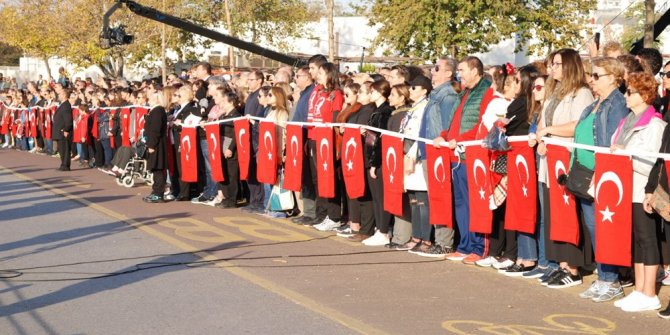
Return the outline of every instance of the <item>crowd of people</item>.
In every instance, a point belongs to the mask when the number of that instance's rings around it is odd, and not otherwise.
[[[636,55],[627,55],[618,43],[609,43],[587,58],[570,48],[553,51],[546,58],[517,68],[509,64],[485,66],[479,58],[470,56],[457,61],[445,55],[429,66],[398,65],[380,68],[376,73],[342,73],[322,55],[311,56],[306,67],[283,67],[271,76],[258,70],[233,74],[228,80],[213,75],[209,63],[198,63],[187,73],[169,75],[165,84],[155,80],[136,82],[110,79],[62,81],[44,84],[28,83],[25,90],[13,88],[2,92],[2,147],[61,157],[60,171],[69,171],[71,160],[117,178],[132,155],[140,155],[138,143],[145,145],[147,165],[153,174],[152,192],[144,202],[189,201],[194,204],[239,209],[246,212],[283,218],[369,246],[382,246],[419,255],[493,268],[505,276],[535,279],[548,288],[565,288],[582,284],[582,275],[595,271],[598,276],[578,297],[598,302],[615,300],[614,305],[629,313],[661,309],[656,284],[670,285],[670,253],[666,247],[670,237],[670,224],[659,216],[653,195],[660,191],[669,192],[665,161],[633,156],[632,267],[595,263],[596,229],[594,199],[575,193],[580,237],[576,244],[552,240],[549,227],[563,223],[550,218],[549,184],[554,175],[548,172],[545,140],[552,138],[594,147],[641,152],[669,153],[670,66],[656,49],[644,48]],[[459,151],[459,142],[525,135],[537,158],[537,219],[533,233],[505,229],[507,174],[505,151],[491,149],[491,185],[492,234],[471,232],[468,177],[466,152]],[[456,152],[450,156],[454,227],[431,224],[426,151],[432,148],[448,147]],[[295,201],[292,208],[273,208],[270,203],[276,188],[281,190],[287,153],[286,122],[304,124],[301,153],[303,160],[300,192],[288,192]],[[390,212],[384,204],[389,190],[384,181],[381,130],[404,135],[403,150],[404,183],[401,210]],[[360,134],[365,175],[360,191],[345,181],[348,165],[343,134],[353,126]],[[324,146],[316,142],[318,125],[325,123],[346,124],[335,128],[334,173],[327,186],[319,175],[318,157]],[[260,119],[276,124],[274,148],[276,183],[263,183],[257,175],[267,162],[258,154],[266,139],[259,136]],[[185,182],[183,131],[196,127],[197,182]],[[249,166],[240,166],[240,144],[233,121],[245,116],[249,119],[251,144]],[[595,169],[594,151],[577,147],[571,151],[571,171]],[[220,121],[218,149],[209,145],[206,125]],[[221,165],[211,165],[211,150],[221,150]],[[670,319],[670,306],[657,314]],[[633,285],[633,292],[624,297],[623,287]],[[430,144],[410,138],[432,139]]]

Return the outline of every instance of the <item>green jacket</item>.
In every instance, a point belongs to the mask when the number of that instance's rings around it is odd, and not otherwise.
[[[475,87],[469,90],[463,90],[459,95],[459,99],[462,99],[465,94],[468,93],[466,101],[463,107],[459,131],[459,135],[469,130],[478,125],[480,114],[480,107],[484,94],[491,85],[491,81],[489,79],[482,77]],[[453,122],[453,116],[460,103],[459,104],[455,104],[451,112],[451,119]]]

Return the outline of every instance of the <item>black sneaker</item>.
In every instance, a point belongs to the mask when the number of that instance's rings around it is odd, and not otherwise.
[[[385,248],[394,249],[395,249],[402,246],[402,244],[399,244],[391,241],[390,243],[384,245]]]
[[[416,254],[424,257],[439,258],[445,258],[447,253],[451,253],[453,252],[452,248],[448,247],[444,247],[436,244],[432,244],[428,249],[416,252]]]
[[[546,286],[556,278],[562,275],[562,270],[560,269],[554,269],[550,271],[546,277],[541,277],[540,280],[541,285]]]
[[[634,278],[631,276],[626,277],[620,278],[620,284],[622,288],[630,287],[634,285]]]
[[[509,268],[503,273],[505,276],[514,277],[518,277],[522,276],[524,272],[530,271],[536,267],[534,266],[524,266],[520,264],[514,264],[513,266]]]
[[[570,287],[578,285],[582,283],[582,279],[581,274],[571,275],[567,269],[563,269],[559,275],[552,281],[548,283],[547,287],[552,288],[557,288],[557,289]]]
[[[663,310],[658,312],[657,315],[662,318],[665,319],[670,319],[670,304],[668,304],[668,306]]]

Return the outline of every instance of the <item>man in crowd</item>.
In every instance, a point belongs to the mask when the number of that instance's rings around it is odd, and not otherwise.
[[[251,130],[252,135],[251,138],[252,147],[248,178],[247,182],[249,190],[249,205],[242,210],[253,213],[264,213],[264,190],[263,186],[256,178],[256,172],[257,168],[256,157],[258,150],[258,121],[252,125]],[[255,70],[250,73],[247,79],[247,85],[250,92],[245,104],[244,113],[246,115],[258,117],[263,117],[263,107],[259,102],[259,92],[264,82],[264,74],[259,70]]]
[[[52,139],[58,141],[58,147],[61,163],[58,169],[60,171],[70,171],[70,153],[72,138],[73,121],[72,112],[72,104],[74,104],[77,99],[77,94],[67,89],[62,89],[59,94],[59,100],[61,103],[53,116]]]

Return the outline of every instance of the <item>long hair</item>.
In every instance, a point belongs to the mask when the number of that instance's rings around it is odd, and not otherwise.
[[[557,55],[561,55],[562,69],[562,78],[560,81],[560,87],[557,87],[554,92],[557,99],[563,99],[565,96],[573,94],[579,89],[588,86],[585,80],[584,68],[580,57],[577,51],[573,49],[565,48],[566,49],[561,49],[556,52]]]
[[[532,65],[527,65],[522,67],[518,70],[521,80],[520,84],[520,89],[519,93],[516,98],[525,98],[527,103],[528,113],[528,123],[532,122],[533,115],[533,111],[531,108],[533,101],[533,96],[534,82],[540,75],[539,71]]]
[[[320,67],[326,74],[326,78],[324,88],[325,92],[330,92],[335,90],[340,89],[338,70],[336,66],[332,63],[323,63]]]
[[[535,116],[541,112],[544,103],[547,99],[547,87],[548,75],[539,75],[532,81],[533,85],[536,78],[543,78],[545,82],[545,96],[544,101],[536,101],[533,97],[532,92],[534,85],[531,88],[530,94],[528,102],[528,121],[531,122]]]
[[[270,92],[275,98],[275,104],[273,108],[278,114],[280,113],[284,113],[288,114],[289,112],[287,106],[287,100],[286,95],[284,91],[281,87],[275,86],[270,88]]]

